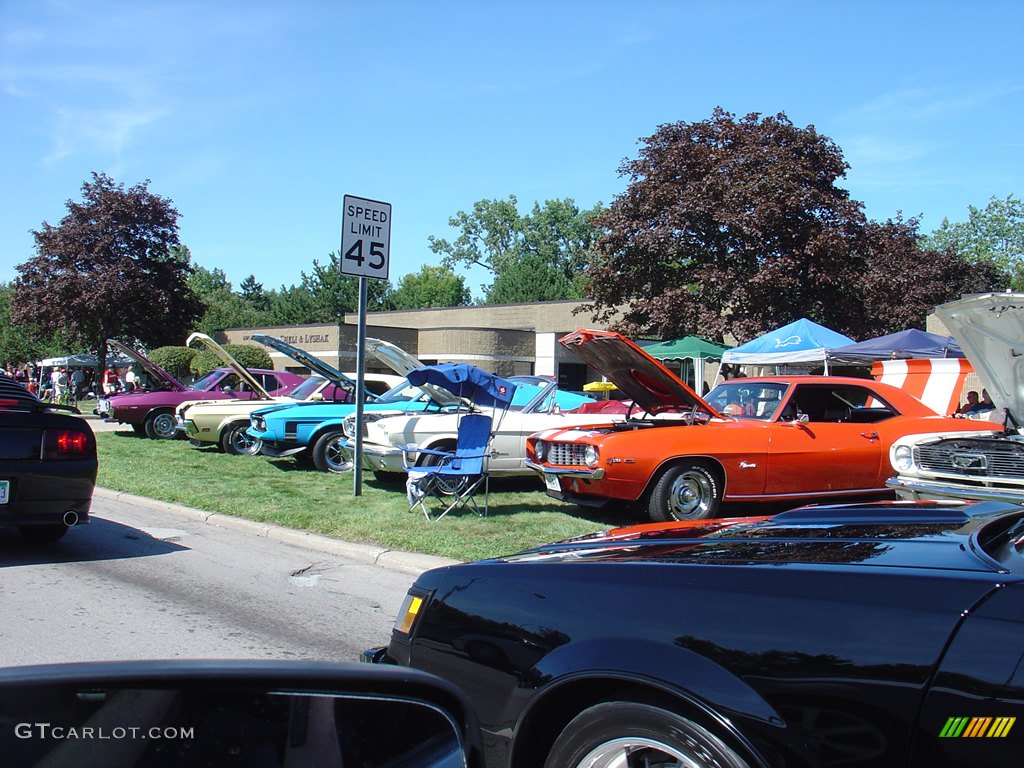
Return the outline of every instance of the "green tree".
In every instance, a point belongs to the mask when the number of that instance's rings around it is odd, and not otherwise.
[[[471,291],[466,287],[464,278],[455,274],[450,267],[423,265],[418,273],[404,275],[391,295],[391,306],[395,309],[417,309],[422,308],[468,306],[471,302]]]
[[[203,315],[194,323],[194,329],[212,336],[216,331],[228,328],[253,327],[265,324],[268,313],[262,312],[242,296],[234,292],[224,272],[220,269],[208,270],[202,267],[196,267],[189,280],[189,285],[204,307]]]
[[[14,290],[12,285],[0,283],[0,367],[9,364],[18,365],[67,352],[59,335],[55,337],[44,334],[34,325],[13,323],[10,303]]]
[[[273,363],[266,349],[254,344],[227,344],[222,346],[225,351],[245,368],[254,368],[273,369]],[[189,367],[192,374],[198,377],[224,365],[220,357],[210,350],[204,348],[196,353],[190,360]]]
[[[301,287],[309,293],[311,316],[307,322],[340,322],[346,313],[353,313],[358,310],[359,278],[341,273],[337,253],[333,252],[328,256],[329,261],[325,266],[314,260],[312,274],[302,273]],[[367,280],[367,311],[386,310],[391,308],[389,300],[391,288],[387,281]]]
[[[586,253],[599,233],[595,223],[602,210],[600,204],[587,211],[579,209],[571,199],[545,201],[543,206],[535,202],[530,215],[519,214],[516,196],[510,195],[507,200],[482,200],[475,203],[471,213],[461,211],[449,220],[449,225],[460,232],[454,242],[431,236],[429,240],[432,252],[443,256],[443,264],[451,268],[459,266],[482,268],[491,274],[493,282],[485,288],[485,303],[506,303],[575,298],[581,297],[583,271],[586,264]]]
[[[199,351],[190,347],[167,345],[152,350],[146,355],[150,360],[179,380],[185,379],[190,374],[190,363]]]
[[[924,247],[937,251],[951,250],[973,264],[991,262],[1004,272],[1010,287],[1016,290],[1024,290],[1024,205],[1019,198],[1009,195],[1003,200],[993,196],[983,210],[970,205],[967,221],[953,223],[944,217],[941,226],[924,239]]]
[[[257,282],[254,275],[250,275],[242,281],[240,288],[240,294],[242,299],[250,305],[258,312],[266,312],[270,306],[270,299],[268,295],[264,290],[262,283]]]
[[[68,341],[96,351],[100,367],[106,363],[106,338],[117,338],[154,346],[183,338],[202,308],[187,283],[192,267],[179,251],[178,214],[169,200],[149,192],[147,181],[127,189],[104,174],[95,174],[82,187],[82,202],[66,201],[67,214],[56,227],[44,222],[40,230],[34,232],[36,255],[19,266],[11,312],[13,323],[35,324],[43,334],[62,333]]]

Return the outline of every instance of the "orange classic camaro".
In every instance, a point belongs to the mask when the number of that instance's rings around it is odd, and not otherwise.
[[[593,425],[556,428],[533,434],[527,441],[527,464],[542,475],[549,496],[589,507],[620,501],[639,507],[654,521],[687,520],[716,517],[723,502],[807,501],[891,496],[885,482],[893,473],[887,454],[895,439],[909,434],[944,431],[987,432],[1002,429],[997,425],[940,416],[904,390],[867,379],[826,376],[795,376],[733,379],[723,382],[703,398],[635,344],[616,332],[577,330],[559,341],[618,387],[632,402],[626,421],[603,425],[597,413]]]

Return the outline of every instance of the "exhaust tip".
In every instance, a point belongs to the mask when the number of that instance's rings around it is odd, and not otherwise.
[[[79,523],[79,515],[76,511],[70,510],[64,513],[63,520],[64,524],[68,527],[72,527]]]

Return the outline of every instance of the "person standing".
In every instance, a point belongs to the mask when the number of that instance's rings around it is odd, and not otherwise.
[[[116,369],[110,367],[105,370],[102,383],[104,395],[110,395],[116,393],[120,382]]]
[[[72,391],[75,399],[81,399],[84,393],[83,388],[85,377],[83,370],[79,367],[72,368],[71,378],[70,376]]]

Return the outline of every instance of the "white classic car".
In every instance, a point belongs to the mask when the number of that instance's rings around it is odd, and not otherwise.
[[[242,401],[232,400],[187,401],[176,409],[177,428],[196,447],[216,446],[226,453],[237,455],[255,455],[260,453],[260,441],[247,434],[251,413],[272,403],[327,402],[349,402],[355,390],[354,374],[341,373],[314,356],[277,338],[263,334],[253,334],[251,338],[283,354],[312,371],[313,375],[285,396],[271,396],[260,385],[231,355],[206,334],[194,333],[187,342],[200,341],[231,367],[253,392],[259,393],[258,399]],[[369,397],[382,394],[403,381],[403,375],[365,373],[364,385]]]
[[[494,426],[489,473],[493,476],[528,476],[534,474],[526,465],[526,438],[536,432],[556,427],[601,424],[624,420],[625,413],[576,412],[578,407],[595,401],[586,396],[560,390],[555,382],[535,377],[512,377],[508,379],[518,384],[515,401],[508,411],[474,407],[475,411],[493,415]],[[378,479],[385,481],[403,480],[406,469],[402,447],[446,451],[454,450],[460,413],[426,413],[396,415],[372,414],[370,420],[364,422],[363,468],[374,472]],[[349,415],[342,424],[347,439],[341,445],[351,461],[354,455],[355,418]],[[437,460],[436,455],[412,453],[411,460],[417,465],[427,465]]]
[[[936,316],[943,321],[968,358],[988,392],[994,408],[967,417],[1005,425],[1002,433],[957,434],[941,433],[909,435],[896,441],[890,449],[890,460],[897,474],[887,484],[903,499],[958,499],[1010,501],[1024,503],[1024,435],[1021,430],[1024,419],[1024,293],[992,293],[972,296],[936,307]]]

